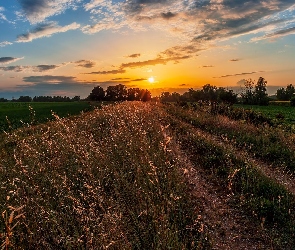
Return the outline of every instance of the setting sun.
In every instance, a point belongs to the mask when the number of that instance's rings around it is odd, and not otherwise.
[[[155,81],[154,77],[149,77],[148,79],[149,83],[154,83]]]

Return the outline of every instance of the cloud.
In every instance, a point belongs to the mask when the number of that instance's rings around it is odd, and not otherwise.
[[[12,45],[13,43],[6,41],[2,41],[4,42],[0,42],[0,47],[4,47],[8,45]]]
[[[99,6],[101,6],[105,5],[105,0],[91,0],[90,2],[84,5],[85,10],[88,11],[95,8]]]
[[[80,2],[79,0],[19,0],[19,2],[22,8],[22,12],[30,22],[34,24],[46,20],[46,18],[59,14],[63,12],[67,9],[70,8],[74,9],[76,8],[76,4]]]
[[[235,59],[230,59],[229,61],[233,62],[237,62],[241,60],[237,58]]]
[[[63,64],[59,65],[46,65],[28,66],[12,66],[0,67],[0,70],[7,71],[21,72],[26,71],[41,72],[50,71],[48,70],[53,70],[62,66]]]
[[[230,74],[217,77],[212,77],[215,78],[224,78],[228,77],[237,76],[249,75],[258,73],[262,73],[265,71],[255,71],[251,72],[246,72],[242,73]]]
[[[94,67],[96,63],[92,61],[88,60],[81,60],[73,62],[77,65],[75,66],[86,68],[92,68]]]
[[[173,13],[169,11],[170,12],[161,13],[161,17],[165,19],[169,19],[173,18],[177,16],[177,13]]]
[[[20,60],[24,58],[25,57],[20,58],[8,57],[0,57],[0,64],[7,64]]]
[[[202,68],[211,68],[215,66],[212,65],[203,65]]]
[[[144,81],[148,80],[145,78],[139,78],[137,79],[132,79],[131,82],[135,82]]]
[[[28,66],[8,66],[6,67],[0,67],[0,70],[7,71],[21,72],[29,68]]]
[[[141,56],[141,54],[139,53],[134,53],[136,54],[132,54],[125,57],[133,58],[136,58]]]
[[[267,39],[274,39],[289,35],[294,35],[295,33],[295,27],[292,27],[288,28],[282,29],[266,35],[260,37],[256,37],[251,40],[252,41],[257,41]]]
[[[126,80],[130,80],[130,78],[114,78],[110,80],[114,81]]]
[[[119,68],[121,69],[106,71],[99,71],[87,73],[84,74],[97,74],[101,75],[114,74],[118,74],[125,73],[126,71],[126,70]]]
[[[56,24],[58,23],[54,22],[51,22],[49,23],[41,24],[39,25],[33,30],[32,31],[25,34],[19,35],[17,38],[17,42],[30,42],[35,39],[46,37],[49,37],[56,33],[61,33],[66,32],[70,30],[74,30],[79,28],[81,26],[75,22],[69,25],[63,27]]]

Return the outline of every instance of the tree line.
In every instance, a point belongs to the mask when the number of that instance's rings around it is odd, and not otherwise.
[[[162,92],[160,96],[155,98],[163,102],[196,102],[200,101],[211,102],[220,102],[230,104],[230,105],[238,102],[251,105],[268,105],[270,99],[267,92],[267,81],[262,77],[260,77],[257,82],[251,79],[245,80],[244,87],[239,95],[232,90],[208,84],[204,85],[201,90],[195,90],[191,88],[183,94],[175,92],[172,93],[168,92]],[[85,100],[92,101],[150,101],[152,98],[151,92],[147,89],[133,88],[127,88],[124,84],[119,84],[114,86],[108,86],[105,91],[101,86],[95,86],[91,92]],[[29,96],[21,96],[17,99],[13,99],[12,101],[19,102],[62,102],[81,101],[80,96],[76,96],[72,98],[64,96],[36,96],[32,98]],[[279,101],[291,101],[291,105],[295,107],[295,87],[290,83],[286,88],[279,88],[276,93],[276,99]],[[8,100],[4,98],[0,98],[0,102],[7,102]]]
[[[17,99],[14,99],[14,98],[10,101],[14,102],[67,102],[80,101],[80,96],[76,96],[72,98],[65,96],[64,97],[60,96],[36,96],[32,98],[33,97],[27,96],[21,96]],[[10,100],[8,100],[4,98],[0,98],[0,102],[7,102]]]
[[[135,88],[128,88],[124,85],[120,84],[113,86],[108,86],[106,90],[105,90],[100,86],[94,87],[92,91],[88,97],[87,96],[87,100],[96,101],[142,101],[146,102],[151,100],[152,96],[149,90],[145,89]]]

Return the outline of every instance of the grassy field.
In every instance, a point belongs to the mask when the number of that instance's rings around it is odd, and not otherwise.
[[[295,125],[295,107],[287,106],[279,106],[271,105],[267,106],[251,105],[234,105],[237,107],[245,109],[250,109],[263,114],[274,121],[276,124]]]
[[[171,104],[164,105],[155,103],[125,102],[114,105],[110,105],[70,118],[60,118],[48,123],[27,127],[1,134],[0,147],[0,210],[2,217],[0,224],[1,245],[5,249],[179,249],[282,249],[291,250],[295,244],[295,189],[293,175],[295,171],[295,135],[276,127],[272,127],[235,120],[197,108],[182,107]]]
[[[28,103],[11,102],[7,103],[0,103],[0,132],[5,131],[9,129],[10,124],[13,130],[26,124],[37,123],[43,123],[53,118],[52,112],[56,113],[58,116],[63,117],[70,115],[78,115],[82,110],[91,110],[90,104],[86,102],[68,102],[54,103],[56,102],[48,103],[33,103],[35,102]],[[6,117],[8,118],[9,122],[7,121]]]

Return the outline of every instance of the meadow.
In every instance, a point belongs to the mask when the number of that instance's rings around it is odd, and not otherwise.
[[[31,123],[43,123],[53,118],[52,113],[53,112],[62,117],[79,114],[81,111],[90,110],[92,106],[87,102],[48,102],[44,103],[40,102],[32,102],[28,103],[20,102],[4,102],[0,104],[0,132],[7,130],[11,127],[11,129],[15,129]]]
[[[195,107],[147,102],[123,102],[106,106],[72,117],[61,117],[54,115],[54,120],[41,124],[33,124],[1,134],[0,147],[0,210],[3,218],[0,223],[1,243],[3,249],[209,249],[292,249],[295,244],[295,187],[294,174],[295,170],[294,133],[276,126],[240,119],[232,119],[230,115],[213,113],[205,107]]]
[[[253,111],[262,113],[264,115],[269,118],[277,124],[291,125],[295,125],[295,107],[289,106],[269,105],[269,106],[249,105],[242,105],[238,104],[240,105],[235,105],[236,107],[245,109],[249,110],[253,110]]]

